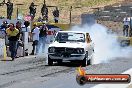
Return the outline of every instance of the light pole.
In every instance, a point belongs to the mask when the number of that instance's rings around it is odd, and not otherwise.
[[[44,0],[44,4],[46,4],[46,1]]]
[[[73,9],[80,8],[81,8],[81,6],[77,6],[77,7],[70,6],[70,11],[69,9],[70,13],[70,17],[69,15],[70,22],[70,26],[72,22],[72,13]]]
[[[70,17],[69,15],[70,22],[70,26],[72,21],[71,17],[72,13],[71,15],[72,9],[72,5],[70,8]]]
[[[17,6],[17,19],[18,21],[18,16],[19,10],[18,6],[25,5],[23,4],[16,4]]]

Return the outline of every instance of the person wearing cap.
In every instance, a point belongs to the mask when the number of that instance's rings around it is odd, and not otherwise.
[[[0,29],[5,31],[7,29],[8,25],[7,21],[3,21],[2,26],[1,24]]]
[[[19,32],[20,31],[16,28],[15,27],[13,23],[10,23],[9,26],[10,27],[6,29],[6,33],[8,37],[9,43],[9,49],[11,53],[11,57],[13,61],[14,60],[16,56],[17,52],[18,36]]]
[[[5,34],[5,30],[8,28],[8,24],[7,21],[4,20],[1,26],[0,27],[0,37],[2,38],[6,38]]]
[[[32,32],[33,45],[32,43],[33,49],[30,55],[35,55],[35,49],[37,54],[38,52],[38,48],[39,36],[40,31],[39,30],[39,26],[38,28],[37,24],[32,25],[35,27],[33,28],[31,34]]]

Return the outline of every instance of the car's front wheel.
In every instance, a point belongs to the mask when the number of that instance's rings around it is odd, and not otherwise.
[[[51,65],[49,66],[53,65],[53,61],[48,55],[48,65]]]
[[[88,62],[86,56],[82,61],[82,65],[83,67],[87,66],[88,63],[86,62]]]

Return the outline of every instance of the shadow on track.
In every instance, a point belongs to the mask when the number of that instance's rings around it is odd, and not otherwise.
[[[77,67],[81,66],[81,64],[76,62],[63,62],[60,64],[57,63],[57,62],[53,62],[55,63],[51,66],[59,66],[72,67]],[[48,66],[50,65],[45,65]]]

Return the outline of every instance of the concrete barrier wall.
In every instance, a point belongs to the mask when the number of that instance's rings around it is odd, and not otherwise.
[[[4,52],[5,40],[4,39],[0,39],[0,58],[3,58],[4,54]]]

